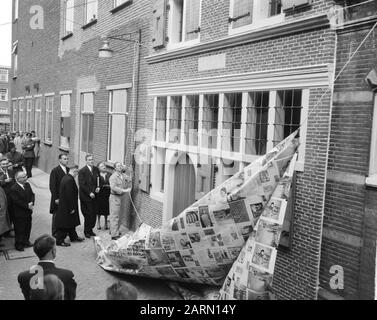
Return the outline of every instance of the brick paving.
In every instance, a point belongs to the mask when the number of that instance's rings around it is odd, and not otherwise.
[[[113,274],[105,271],[97,265],[95,260],[96,256],[93,239],[87,239],[82,243],[73,243],[71,247],[58,247],[56,263],[58,267],[70,269],[74,272],[76,281],[78,283],[77,294],[77,300],[101,300],[105,299],[105,290],[118,279],[128,281],[137,287],[139,291],[139,299],[146,300],[154,299],[159,300],[181,299],[176,294],[169,289],[164,281],[160,280],[149,279]],[[37,169],[33,169],[33,177],[30,182],[36,195],[36,203],[33,215],[33,224],[31,236],[31,242],[43,233],[50,233],[51,223],[51,217],[49,210],[50,193],[48,189],[48,182],[49,176],[45,173]],[[24,299],[18,285],[17,276],[20,272],[26,270],[32,265],[37,263],[37,258],[33,257],[14,260],[5,260],[4,256],[0,252],[0,300],[17,300]],[[6,239],[4,242],[5,247],[0,247],[0,249],[13,249],[13,239]],[[78,235],[83,236],[83,226],[77,227]],[[104,237],[110,236],[104,231],[100,232],[93,230]],[[81,223],[83,223],[83,217],[80,215]]]

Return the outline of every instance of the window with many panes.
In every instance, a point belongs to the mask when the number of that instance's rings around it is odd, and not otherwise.
[[[0,69],[0,81],[3,82],[8,82],[8,70],[6,69]]]
[[[155,140],[157,141],[161,141],[165,142],[166,140],[166,130],[167,110],[167,97],[158,97],[157,99],[155,125]]]
[[[181,129],[182,123],[181,125],[182,117],[182,96],[172,96],[170,99],[170,104],[169,137],[169,142],[178,143],[180,142],[181,138]]]
[[[74,12],[75,4],[74,0],[65,0],[64,6],[65,4],[64,13],[64,35],[67,35],[73,33],[74,29]]]
[[[242,93],[238,92],[239,93],[228,93],[224,95],[223,117],[222,136],[222,150],[226,151],[239,152],[240,150],[240,137],[241,125],[242,103]]]
[[[26,99],[26,126],[25,130],[28,132],[32,131],[32,130],[34,126],[34,122],[32,110],[32,102],[33,102],[31,98],[27,98],[29,99]]]
[[[6,89],[1,88],[0,91],[0,101],[8,101],[8,90]]]
[[[17,131],[19,129],[18,125],[19,121],[18,116],[18,102],[17,100],[13,100],[12,103],[12,107],[13,113],[12,117],[13,123],[13,131]]]
[[[215,149],[217,148],[218,120],[219,112],[219,94],[206,94],[203,98],[203,108],[202,131],[202,147],[206,148]]]
[[[170,0],[170,7],[171,15],[170,13],[169,34],[169,42],[172,44],[184,43],[189,41],[198,40],[200,33],[201,0]]]
[[[81,108],[82,112],[81,119],[81,151],[88,154],[92,154],[93,153],[94,119],[94,92],[89,92],[87,93],[81,93]]]
[[[23,99],[19,99],[18,101],[19,111],[19,130],[24,131],[25,131],[25,114],[24,101]]]
[[[53,110],[54,100],[54,96],[46,96],[45,101],[45,123],[44,138],[45,142],[52,143],[53,122]]]
[[[35,124],[34,129],[36,133],[37,137],[42,137],[42,97],[36,97],[35,100]]]
[[[119,90],[114,90],[110,91],[109,125],[109,144],[108,157],[109,161],[116,162],[124,162],[126,149],[127,130],[129,97],[127,89],[121,89]]]
[[[155,194],[160,194],[164,193],[165,178],[165,174],[166,150],[162,148],[153,148],[152,167],[151,188],[151,192]]]
[[[283,17],[282,10],[281,0],[230,0],[230,15],[229,20],[230,28],[231,32],[239,32],[246,31],[249,29],[260,27],[271,24],[277,23],[283,21]]]
[[[191,146],[198,146],[198,140],[199,118],[199,95],[186,95],[185,116],[185,123],[184,130],[185,140],[185,144]]]
[[[60,147],[67,149],[69,149],[70,145],[71,120],[71,115],[70,111],[71,107],[71,95],[69,94],[65,94],[61,95],[61,102],[60,129]]]
[[[253,155],[262,155],[266,153],[267,147],[268,114],[269,110],[269,91],[257,91],[248,93],[247,108],[245,144],[245,153]]]
[[[85,19],[86,17],[85,23],[88,23],[92,21],[97,19],[98,11],[98,0],[85,0]]]

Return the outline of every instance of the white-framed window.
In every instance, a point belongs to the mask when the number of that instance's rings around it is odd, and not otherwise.
[[[81,94],[81,151],[88,154],[92,154],[93,152],[94,125],[94,92],[87,92]]]
[[[167,97],[158,97],[157,100],[156,108],[155,125],[155,133],[154,137],[156,141],[160,141],[164,142],[166,141],[167,131],[166,133],[167,127]]]
[[[15,41],[13,44],[12,52],[13,68],[13,77],[17,77],[18,71],[18,41]]]
[[[200,36],[201,8],[201,0],[170,0],[170,9],[168,30],[169,40],[169,47],[176,47],[182,45],[187,45],[199,42]]]
[[[9,73],[7,69],[0,69],[0,81],[3,82],[8,82],[8,77]]]
[[[32,104],[32,98],[27,98],[25,99],[26,103],[26,124],[25,129],[27,132],[31,132],[34,126],[33,121]]]
[[[19,130],[24,131],[25,131],[25,116],[24,99],[22,98],[21,97],[18,101],[19,119]]]
[[[61,105],[60,126],[60,147],[67,149],[69,149],[70,145],[71,120],[71,110],[71,94],[62,94],[61,97]]]
[[[278,23],[284,21],[284,15],[282,11],[282,7],[281,0],[230,0],[229,34],[240,33]]]
[[[46,96],[45,99],[45,123],[44,138],[45,142],[50,143],[52,143],[53,125],[53,112],[54,100],[54,96]]]
[[[219,94],[205,94],[203,98],[203,110],[202,129],[203,127],[202,134],[202,148],[216,149],[217,147],[218,122],[219,118]]]
[[[13,131],[15,131],[19,130],[19,125],[18,127],[19,122],[18,115],[19,115],[18,108],[18,101],[16,100],[12,100],[12,121]]]
[[[242,92],[237,92],[233,93],[228,93],[224,94],[223,116],[222,127],[222,142],[221,146],[224,151],[236,152],[240,152],[241,132],[241,125],[242,103]]]
[[[14,0],[14,20],[17,20],[18,19],[19,9],[19,0]]]
[[[115,8],[125,3],[132,1],[133,0],[114,0],[114,8]]]
[[[36,133],[37,137],[42,137],[42,97],[35,97],[35,114],[34,118],[35,118],[34,126],[34,130]]]
[[[8,89],[4,88],[1,88],[0,91],[0,101],[8,101]]]
[[[85,22],[86,24],[91,22],[92,21],[97,19],[98,15],[98,0],[85,0]]]
[[[182,117],[182,96],[172,96],[170,99],[170,106],[169,111],[170,109],[169,124],[169,142],[175,143],[179,143],[181,139]]]
[[[185,111],[184,130],[185,144],[191,146],[198,146],[198,140],[199,118],[199,95],[187,95],[185,98]]]
[[[165,179],[166,157],[166,149],[162,148],[156,148],[152,148],[152,152],[151,175],[151,195],[156,197],[162,201],[165,187]]]
[[[123,163],[125,159],[127,132],[128,115],[129,95],[127,89],[121,89],[117,90],[111,90],[109,93],[109,119],[108,126],[109,130],[108,155],[108,160],[111,162],[119,162]]]
[[[65,0],[64,5],[64,35],[67,35],[73,33],[74,29],[74,10],[75,4],[74,0]]]

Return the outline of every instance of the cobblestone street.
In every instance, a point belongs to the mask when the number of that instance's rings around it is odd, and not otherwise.
[[[159,280],[139,278],[120,275],[114,275],[105,271],[97,265],[95,260],[96,256],[93,239],[87,239],[82,243],[74,243],[70,248],[58,247],[56,263],[58,267],[69,269],[73,271],[77,283],[78,283],[76,300],[101,300],[105,299],[105,292],[108,287],[118,279],[128,281],[136,286],[139,291],[139,299],[146,300],[152,299],[161,300],[180,299],[177,295],[169,289],[165,283]],[[31,236],[31,243],[40,235],[44,233],[50,233],[51,223],[51,217],[49,210],[50,193],[48,189],[48,184],[49,176],[38,169],[34,169],[30,183],[36,195],[36,200],[35,209],[33,215],[33,224]],[[10,260],[6,260],[4,255],[0,252],[0,300],[17,300],[24,299],[17,281],[17,276],[20,272],[28,269],[31,265],[36,264],[38,260],[35,256],[20,259]],[[5,246],[0,248],[1,250],[8,249],[14,251],[13,243],[14,239],[6,239]],[[79,235],[83,236],[82,225],[76,229]],[[102,231],[101,236],[108,237],[107,232]],[[81,222],[83,225],[83,217],[80,215]],[[32,256],[32,248],[25,250],[30,250]],[[98,230],[93,230],[99,234]]]

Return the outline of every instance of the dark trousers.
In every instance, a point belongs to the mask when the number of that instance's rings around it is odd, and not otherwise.
[[[23,246],[27,244],[29,242],[32,224],[32,219],[31,215],[28,217],[14,217],[13,219],[15,235],[15,246]]]
[[[84,217],[84,232],[85,234],[89,234],[93,232],[92,230],[94,227],[96,222],[96,218],[95,201],[81,201],[81,211]]]
[[[8,194],[7,196],[7,205],[8,213],[11,224],[13,224],[14,218],[14,213],[13,206],[11,200],[12,200],[10,196]]]
[[[26,171],[28,178],[32,177],[32,169],[33,163],[35,158],[25,158],[24,161],[25,166],[26,170]]]
[[[53,237],[57,238],[57,234],[56,221],[56,209],[52,214],[52,224],[51,233]]]
[[[75,229],[76,228],[58,228],[56,232],[56,240],[57,244],[58,244],[62,243],[65,239],[68,234],[69,236],[71,241],[77,240],[78,236]]]

